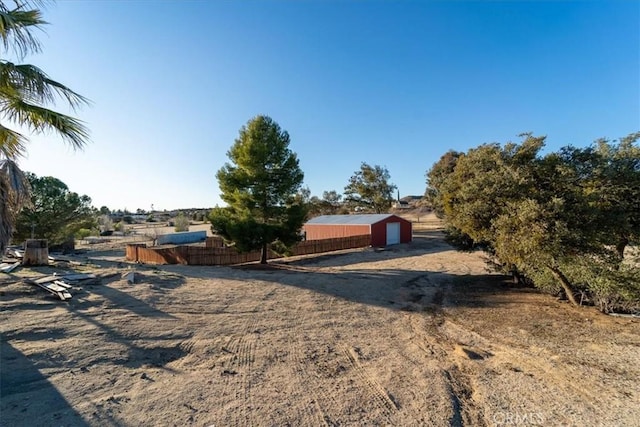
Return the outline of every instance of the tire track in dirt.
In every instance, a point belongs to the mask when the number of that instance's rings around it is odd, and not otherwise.
[[[330,417],[323,407],[321,401],[331,401],[330,396],[320,387],[309,384],[309,377],[308,373],[304,368],[304,363],[300,343],[290,339],[287,362],[292,366],[296,380],[295,388],[301,391],[301,395],[305,395],[310,396],[300,401],[299,408],[299,412],[304,414],[301,425],[328,426],[334,425]]]
[[[342,346],[342,351],[352,368],[355,374],[360,380],[364,387],[365,392],[369,394],[373,399],[375,406],[377,406],[383,415],[390,424],[394,424],[394,416],[398,411],[399,408],[395,401],[391,398],[385,388],[378,382],[374,376],[367,372],[359,361],[357,353],[351,348],[346,346]]]
[[[436,332],[437,330],[437,325],[440,321],[439,319],[435,319],[435,315],[431,314],[431,322],[425,326],[423,323],[417,324],[426,316],[423,314],[407,313],[405,319],[409,320],[406,322],[409,326],[409,343],[416,347],[428,357],[434,357],[440,360],[444,360],[448,354],[436,337],[434,333],[426,333],[423,327],[424,325],[429,331]]]
[[[535,371],[536,377],[543,378],[546,384],[551,384],[571,396],[582,396],[584,402],[598,415],[602,414],[595,403],[600,400],[599,396],[586,388],[575,385],[571,376],[566,370],[561,367],[552,365],[549,360],[531,355],[523,349],[519,349],[508,344],[500,342],[499,336],[486,337],[459,323],[447,316],[447,307],[454,307],[455,303],[448,299],[449,295],[454,294],[453,283],[449,282],[443,289],[442,297],[438,304],[437,312],[441,319],[436,332],[447,353],[447,359],[454,361],[453,367],[444,369],[444,376],[450,384],[455,413],[452,423],[461,420],[462,425],[486,425],[484,412],[480,404],[473,399],[474,391],[470,378],[477,377],[480,372],[489,368],[479,366],[478,362],[484,360],[488,356],[494,357],[493,364],[500,363],[514,364],[523,368],[530,373]],[[599,388],[597,384],[593,384],[595,391]]]
[[[263,310],[265,301],[275,294],[278,287],[274,286],[266,292],[261,301],[246,313],[248,318],[238,332],[230,337],[222,348],[222,351],[230,355],[228,362],[221,374],[225,377],[221,394],[223,400],[235,405],[232,410],[231,419],[233,426],[244,426],[254,424],[252,409],[251,376],[254,368],[256,348],[256,338],[255,334],[260,320],[267,322],[272,315],[267,311]]]
[[[452,415],[449,421],[450,426],[484,426],[482,411],[473,399],[474,389],[465,371],[469,370],[456,352],[456,348],[446,335],[439,330],[444,321],[442,313],[432,313],[426,316],[432,317],[425,326],[423,318],[426,314],[418,313],[410,313],[408,317],[409,331],[409,344],[423,353],[425,357],[435,360],[444,383],[451,405]],[[410,360],[409,355],[404,356]]]
[[[306,397],[299,400],[298,411],[302,416],[302,421],[299,425],[328,426],[337,425],[325,409],[327,407],[336,407],[337,403],[332,394],[326,392],[323,387],[316,382],[312,384],[304,356],[303,350],[309,343],[304,340],[302,334],[288,334],[288,346],[285,361],[292,369],[295,379],[294,389],[300,392],[299,394]],[[307,321],[309,312],[305,310],[299,310],[297,306],[287,308],[287,313],[295,313],[289,321],[289,324],[292,329],[299,331],[303,330],[304,325]]]
[[[453,412],[450,422],[450,426],[454,427],[463,426],[475,426],[482,427],[487,425],[484,421],[483,411],[479,409],[473,398],[474,390],[469,380],[468,375],[464,374],[457,364],[447,369],[443,369],[443,375],[446,381],[447,387],[451,401]]]
[[[250,396],[249,391],[246,386],[247,377],[251,368],[253,347],[244,334],[239,334],[230,337],[226,344],[222,347],[222,351],[229,354],[230,356],[226,363],[223,363],[224,369],[221,374],[225,379],[222,386],[221,395],[221,400],[231,405],[232,412],[230,417],[232,421],[231,425],[237,426],[246,425],[247,414],[245,414],[247,407],[247,401]]]
[[[413,313],[408,313],[409,337],[409,343],[420,350],[427,356],[436,360],[445,384],[451,402],[452,416],[449,422],[451,426],[461,426],[472,425],[481,427],[485,425],[483,412],[473,398],[474,390],[469,375],[465,373],[477,370],[475,366],[471,366],[468,360],[460,354],[460,343],[443,329],[443,325],[448,321],[443,307],[446,303],[451,286],[450,281],[433,283],[428,275],[422,275],[405,282],[404,287],[410,288],[421,297],[414,302],[423,310]],[[470,271],[469,267],[463,264],[459,270]]]

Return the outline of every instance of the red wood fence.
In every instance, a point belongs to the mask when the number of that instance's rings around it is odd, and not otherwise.
[[[239,253],[234,247],[173,246],[160,248],[148,247],[144,244],[128,244],[126,250],[126,260],[148,264],[177,264],[200,265],[228,265],[259,261],[262,254],[258,251]],[[345,249],[357,248],[370,246],[372,236],[368,235],[351,236],[347,237],[305,241],[299,243],[292,248],[292,255],[302,255],[327,252]],[[282,257],[270,251],[267,258],[272,259]]]

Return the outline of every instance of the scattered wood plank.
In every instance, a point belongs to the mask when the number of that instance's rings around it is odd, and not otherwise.
[[[24,282],[35,285],[49,292],[64,301],[73,297],[68,290],[72,288],[72,284],[80,282],[85,283],[89,281],[100,280],[95,274],[79,273],[68,273],[59,275],[57,274],[44,276],[34,279],[28,279]]]
[[[13,263],[4,263],[0,264],[0,271],[5,273],[9,273],[19,266],[20,265],[20,261],[17,261]]]
[[[59,280],[57,280],[53,282],[53,283],[66,289],[69,289],[73,287],[69,284]]]
[[[618,317],[635,318],[640,318],[640,313],[609,313],[610,316]]]
[[[66,286],[61,286],[63,285],[51,281],[38,283],[38,280],[26,280],[27,283],[33,284],[47,291],[53,295],[64,301],[72,298],[72,295],[66,290],[72,286],[65,283]]]
[[[53,282],[61,278],[60,276],[52,275],[50,276],[44,276],[37,279],[33,280],[36,284],[43,284],[49,282]]]
[[[11,248],[7,248],[5,252],[6,252],[7,255],[16,258],[22,258],[24,254],[24,251],[17,249]]]
[[[60,254],[57,254],[53,255],[49,255],[49,260],[52,262],[65,262],[70,263],[74,260],[72,259],[74,258]]]
[[[55,292],[63,292],[67,290],[67,287],[61,286],[55,282],[50,282],[46,284],[43,285],[48,289],[52,290]]]
[[[94,274],[76,273],[67,274],[44,276],[40,278],[34,280],[35,282],[40,284],[48,282],[53,282],[57,280],[64,280],[70,282],[75,282],[87,280],[91,279],[95,279],[98,277]]]
[[[95,279],[98,277],[94,274],[82,273],[73,273],[69,274],[66,274],[59,276],[65,280],[72,281],[79,281],[91,279]]]

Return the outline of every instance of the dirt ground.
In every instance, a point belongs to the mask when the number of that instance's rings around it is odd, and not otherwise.
[[[543,425],[548,426],[640,426],[640,320],[607,316],[587,307],[579,309],[529,288],[516,287],[503,277],[487,273],[480,253],[458,253],[445,244],[439,231],[422,228],[411,243],[381,250],[365,249],[275,261],[270,269],[247,267],[140,266],[122,263],[122,252],[93,252],[79,265],[22,269],[0,278],[1,372],[0,423],[4,426],[147,426],[322,426],[380,425],[423,426]],[[72,288],[73,299],[66,303],[49,297],[40,289],[22,282],[22,276],[69,270],[99,274],[101,281]],[[120,275],[133,269],[139,273],[140,283],[129,284]]]

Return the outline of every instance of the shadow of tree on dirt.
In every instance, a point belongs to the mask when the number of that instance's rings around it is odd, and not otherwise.
[[[0,344],[0,405],[3,425],[57,425],[56,420],[62,418],[66,420],[72,419],[74,426],[85,426],[89,425],[71,406],[65,398],[40,371],[32,361],[10,343],[8,339],[3,338]],[[29,419],[25,420],[22,413],[26,411],[27,406],[41,408],[42,410],[31,410]],[[38,399],[24,399],[36,390]]]
[[[198,267],[179,265],[167,265],[162,268],[187,277],[209,280],[235,280],[251,282],[261,281],[304,289],[357,303],[404,310],[420,310],[419,305],[430,308],[435,304],[441,305],[444,296],[451,294],[458,296],[449,304],[455,304],[475,307],[499,305],[503,303],[493,296],[501,293],[523,291],[538,292],[530,289],[523,290],[513,286],[510,277],[496,274],[485,274],[473,275],[443,271],[423,271],[399,269],[383,269],[377,270],[364,268],[329,270],[314,266],[301,266],[296,263],[273,261],[266,266],[256,264],[228,267]],[[349,258],[349,254],[334,254],[335,265],[344,262],[341,257]],[[406,256],[414,256],[424,252],[417,250]],[[464,293],[474,294],[469,298],[459,298]],[[360,254],[358,265],[366,264],[367,260],[363,262]]]
[[[154,269],[136,273],[136,284],[119,285],[120,289],[113,285],[124,280],[120,273],[106,275],[97,282],[75,285],[72,289],[73,299],[63,302],[43,292],[34,286],[23,283],[17,285],[15,293],[22,293],[22,299],[2,297],[3,310],[36,310],[42,312],[56,310],[63,306],[70,315],[95,328],[97,354],[88,361],[59,359],[45,353],[36,353],[30,356],[32,363],[39,368],[58,368],[73,369],[78,367],[107,363],[137,368],[145,365],[159,367],[184,356],[186,352],[174,344],[190,337],[190,333],[178,334],[170,332],[150,334],[143,330],[127,333],[122,330],[117,323],[111,325],[111,321],[120,317],[131,318],[153,318],[159,321],[174,321],[173,316],[155,307],[154,301],[166,293],[181,286],[185,283],[184,277],[159,272]],[[47,323],[40,326],[5,332],[2,340],[12,340],[31,341],[65,339],[70,331],[58,328],[53,324]],[[101,353],[98,348],[105,343],[116,343],[126,349],[115,354],[111,352]],[[124,286],[134,287],[148,287],[144,299],[131,295]],[[25,301],[24,295],[33,296],[37,301]],[[105,316],[96,314],[104,311],[105,307],[111,315]],[[24,365],[16,369],[24,370]]]
[[[102,279],[100,284],[94,285],[87,285],[84,291],[99,295],[118,307],[128,310],[142,317],[174,318],[173,316],[155,308],[152,304],[153,301],[144,301],[114,287],[109,286],[110,283],[122,280],[119,274]],[[129,285],[133,287],[145,284],[153,284],[154,289],[153,293],[157,299],[157,294],[162,294],[183,285],[185,282],[184,278],[176,275],[155,275],[148,273],[144,273],[136,272],[136,283]],[[81,304],[81,298],[70,301],[69,307],[74,307],[77,303]]]
[[[417,232],[413,234],[413,241],[409,243],[395,245],[382,248],[364,248],[360,250],[317,254],[302,258],[290,259],[284,258],[271,261],[277,263],[285,263],[298,266],[341,267],[353,264],[357,258],[357,263],[371,263],[408,257],[415,256],[418,251],[420,255],[451,250],[454,249],[443,240],[443,233],[437,230]],[[368,253],[367,259],[363,261],[360,256],[363,251]]]
[[[419,271],[414,269],[366,269],[367,265],[384,261],[415,257],[454,250],[444,239],[444,233],[438,229],[415,232],[413,242],[389,247],[378,250],[369,248],[357,251],[344,251],[304,257],[284,258],[270,261],[266,266],[255,263],[232,266],[209,266],[163,265],[159,269],[186,277],[212,280],[229,279],[252,281],[257,280],[305,289],[358,303],[380,306],[395,309],[419,310],[419,306],[431,307],[435,304],[441,306],[444,296],[451,294],[457,297],[448,303],[475,307],[499,305],[503,303],[494,295],[506,292],[519,292],[509,277],[496,274],[469,275],[462,272],[451,272],[444,269]],[[465,293],[474,295],[469,298],[461,298]],[[530,289],[522,292],[538,292]],[[351,264],[358,268],[348,268]]]
[[[442,306],[445,299],[449,305],[476,307],[494,307],[504,303],[494,296],[507,292],[520,292],[522,290],[512,288],[509,276],[489,274],[464,276],[445,272],[418,272],[411,270],[394,269],[381,271],[363,270],[345,270],[335,273],[325,273],[313,271],[307,273],[297,272],[282,275],[275,282],[285,285],[309,290],[361,304],[373,305],[393,309],[413,311],[428,311],[437,306]],[[316,280],[305,280],[305,274],[316,275]],[[268,274],[262,274],[264,281],[270,280]],[[466,293],[469,297],[461,298]]]

